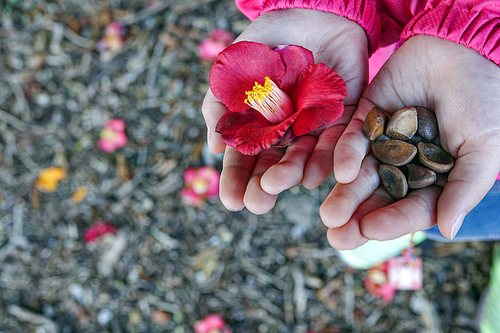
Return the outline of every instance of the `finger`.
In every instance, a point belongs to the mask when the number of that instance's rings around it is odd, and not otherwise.
[[[343,125],[336,125],[324,130],[319,136],[313,152],[306,164],[304,172],[304,176],[302,182],[305,188],[309,189],[313,189],[321,184],[326,178],[332,174],[333,170],[333,155],[335,146],[340,136],[345,128]]]
[[[235,211],[241,210],[245,207],[243,197],[244,199],[245,192],[249,179],[251,178],[256,158],[255,156],[251,156],[243,155],[235,149],[228,146],[224,155],[223,165],[223,169],[221,173],[220,186],[220,199],[223,204],[228,210]]]
[[[381,241],[395,239],[407,234],[427,229],[433,226],[437,223],[437,202],[442,189],[434,185],[421,189],[412,191],[403,199],[397,201],[389,205],[385,204],[378,209],[363,217],[360,223],[360,229],[362,234],[367,238]]]
[[[497,152],[485,150],[466,152],[470,145],[463,145],[459,152],[462,156],[457,159],[455,164],[448,177],[448,182],[444,188],[438,203],[438,209],[437,218],[440,231],[447,238],[452,239],[456,234],[461,226],[465,216],[482,200],[493,184],[500,168],[499,163],[500,158]],[[482,142],[479,147],[486,146],[487,142]],[[482,161],[481,165],[477,161]],[[494,148],[498,145],[492,145]]]
[[[334,188],[320,207],[320,216],[323,222],[327,227],[336,228],[343,226],[348,222],[361,204],[370,197],[380,184],[380,178],[377,171],[379,164],[373,155],[368,155],[364,160],[357,178],[352,182],[348,184],[337,183]]]
[[[363,159],[367,153],[369,144],[369,140],[363,135],[363,124],[367,114],[374,105],[365,99],[361,99],[358,107],[346,129],[338,141],[334,151],[334,173],[338,182],[343,183],[350,183],[355,179],[359,171]]]
[[[286,152],[282,159],[276,164],[272,165],[261,177],[261,186],[263,190],[269,194],[278,194],[285,190],[293,187],[299,185],[302,181],[305,165],[312,153],[317,140],[312,136],[306,135],[301,137],[300,137],[291,145],[286,150]]]
[[[251,213],[258,214],[263,214],[269,212],[275,205],[278,195],[269,194],[261,188],[261,181],[262,175],[272,166],[279,162],[285,153],[285,149],[279,148],[272,148],[263,151],[257,155],[257,160],[253,169],[253,172],[248,182],[243,200],[244,204]]]
[[[222,116],[227,110],[227,109],[213,94],[209,88],[202,105],[202,111],[205,121],[207,125],[207,138],[208,146],[210,150],[213,154],[218,154],[224,152],[225,146],[221,138],[220,134],[215,131],[217,123]]]
[[[389,204],[394,201],[383,187],[379,186],[372,195],[359,206],[356,211],[346,224],[338,228],[330,228],[327,233],[327,237],[330,244],[333,247],[340,250],[348,250],[357,248],[367,242],[369,238],[364,235],[361,228],[361,222],[364,217],[374,211]]]
[[[327,234],[327,239],[330,245],[334,248],[338,250],[351,250],[356,248],[366,243],[369,240],[360,233],[359,224],[358,220],[354,219],[348,223],[341,227],[337,228],[332,228],[328,229]]]

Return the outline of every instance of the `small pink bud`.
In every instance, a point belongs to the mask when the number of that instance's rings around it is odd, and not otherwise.
[[[216,60],[219,53],[233,42],[235,38],[234,34],[228,31],[219,29],[216,29],[211,32],[209,36],[200,43],[198,47],[198,54],[201,60],[211,62]]]
[[[127,142],[127,137],[125,133],[125,122],[121,119],[113,119],[108,121],[100,133],[100,138],[98,141],[98,145],[101,149],[107,153],[110,153],[114,151],[118,148],[125,146]]]

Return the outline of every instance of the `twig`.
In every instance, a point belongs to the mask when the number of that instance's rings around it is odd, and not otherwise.
[[[345,292],[345,319],[346,323],[352,327],[355,323],[354,316],[354,307],[355,303],[354,294],[354,281],[352,273],[346,271],[344,276]]]
[[[164,0],[166,1],[159,2],[153,5],[149,6],[142,10],[134,14],[128,15],[122,18],[117,19],[121,24],[127,26],[136,23],[145,19],[164,10],[169,7],[173,0]]]
[[[27,125],[22,121],[13,116],[7,112],[3,110],[0,109],[0,121],[2,121],[20,131],[24,131],[27,129]]]
[[[304,320],[306,310],[307,306],[307,296],[305,290],[305,281],[304,277],[302,273],[299,269],[295,269],[292,274],[293,274],[294,284],[294,291],[293,296],[295,303],[295,314],[297,319],[301,321]]]
[[[24,122],[28,122],[30,119],[30,111],[28,103],[23,91],[20,85],[18,78],[14,76],[10,76],[8,81],[16,97],[16,100]]]
[[[37,326],[42,326],[46,333],[56,333],[58,330],[56,324],[50,320],[42,316],[27,310],[15,305],[8,306],[8,313],[17,318],[18,320],[36,325]]]
[[[51,25],[52,34],[52,38],[50,44],[50,50],[53,54],[57,54],[61,53],[60,43],[61,43],[63,35],[64,35],[64,28],[62,24],[55,22]]]
[[[284,281],[277,277],[253,265],[246,260],[242,260],[241,263],[243,267],[244,270],[256,276],[260,280],[264,283],[271,283],[278,288],[278,289],[283,290],[285,284]]]
[[[294,309],[292,296],[293,288],[293,278],[289,273],[285,283],[283,293],[284,307],[285,323],[288,325],[292,325],[294,321]]]
[[[123,252],[127,246],[127,235],[123,232],[119,232],[110,247],[106,252],[101,258],[97,265],[97,269],[102,276],[109,276],[113,271],[114,266],[120,258]]]
[[[23,248],[27,247],[28,243],[27,239],[23,236],[22,232],[23,228],[22,221],[23,223],[23,212],[24,204],[20,203],[14,206],[13,211],[13,222],[12,235],[10,239],[7,244],[3,246],[0,250],[0,263],[18,246]]]
[[[93,49],[95,45],[94,41],[91,40],[81,36],[75,33],[70,29],[69,28],[65,28],[63,33],[66,38],[73,43],[78,46],[83,47],[81,48]]]
[[[154,88],[156,81],[157,71],[158,65],[162,57],[165,45],[160,37],[156,43],[147,73],[146,85],[149,97],[156,97],[157,92]]]

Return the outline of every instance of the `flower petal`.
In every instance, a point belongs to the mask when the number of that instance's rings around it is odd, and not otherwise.
[[[287,130],[299,115],[296,113],[279,124],[273,124],[268,121],[257,111],[250,109],[245,111],[237,113],[228,111],[222,116],[217,125],[216,130],[221,134],[223,142],[230,146],[235,148],[240,152],[246,155],[255,155],[264,149],[270,148],[280,140],[285,134]]]
[[[247,96],[245,92],[252,90],[256,81],[263,86],[266,76],[277,83],[285,73],[285,68],[278,53],[269,49],[269,47],[264,44],[253,42],[243,41],[231,45],[224,50],[219,55],[218,60],[214,62],[210,74],[210,87],[214,95],[218,99],[230,110],[234,112],[240,112],[248,109],[248,105],[244,102]]]
[[[347,91],[345,83],[338,74],[323,63],[315,65],[310,65],[301,72],[292,100],[297,110],[296,112],[300,114],[293,125],[293,130],[297,136],[303,135],[324,126],[332,124],[342,116],[344,108],[342,100],[347,96]]]
[[[273,50],[279,53],[282,61],[285,66],[285,75],[281,78],[279,86],[288,96],[293,96],[298,78],[302,70],[309,65],[314,65],[314,58],[313,53],[309,50],[300,46],[294,45],[285,45],[273,48]]]

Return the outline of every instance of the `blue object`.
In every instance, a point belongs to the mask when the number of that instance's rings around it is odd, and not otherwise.
[[[462,225],[454,239],[452,241],[456,242],[471,241],[487,241],[500,240],[500,181],[496,181],[493,186],[480,203],[466,216]],[[435,226],[425,231],[427,238],[438,241],[451,242],[441,234],[437,226]]]

